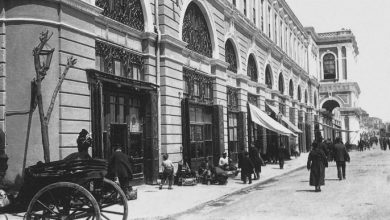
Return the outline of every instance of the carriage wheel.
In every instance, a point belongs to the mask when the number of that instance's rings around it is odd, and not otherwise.
[[[90,192],[78,184],[67,182],[58,182],[46,186],[36,193],[29,204],[26,215],[26,220],[49,219],[84,219],[89,220],[93,219],[97,220],[101,220],[100,214],[99,205]]]
[[[121,219],[126,220],[128,215],[128,208],[127,199],[125,194],[119,185],[112,181],[108,179],[104,178],[102,185],[96,185],[92,193],[99,205],[101,217],[101,219],[111,220],[112,219]]]

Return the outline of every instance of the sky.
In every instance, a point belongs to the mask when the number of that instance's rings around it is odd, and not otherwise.
[[[355,72],[348,72],[359,85],[361,90],[359,100],[359,105],[372,117],[378,117],[385,121],[390,122],[390,12],[390,0],[285,0],[293,11],[304,27],[313,26],[317,33],[336,31],[343,29],[341,28],[351,29],[356,39],[359,50]]]

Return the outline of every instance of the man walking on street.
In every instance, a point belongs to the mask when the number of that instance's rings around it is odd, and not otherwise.
[[[340,137],[339,137],[335,139],[334,155],[334,159],[336,162],[338,176],[339,180],[346,179],[346,161],[349,162],[350,162],[350,158],[346,148],[344,144],[342,142]]]

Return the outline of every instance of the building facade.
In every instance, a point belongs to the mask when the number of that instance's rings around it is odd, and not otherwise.
[[[94,157],[109,158],[114,145],[124,145],[126,153],[136,159],[135,178],[150,184],[156,183],[160,167],[161,155],[166,152],[175,163],[182,161],[195,169],[203,159],[207,159],[216,163],[222,152],[226,151],[233,160],[237,162],[238,154],[252,145],[258,148],[265,157],[272,157],[281,142],[289,149],[297,147],[302,152],[309,150],[314,137],[314,122],[320,119],[319,106],[323,106],[319,80],[320,62],[327,50],[318,45],[318,39],[307,32],[284,0],[275,1],[263,0],[217,0],[213,1],[199,0],[54,0],[48,1],[28,0],[22,1],[0,1],[2,9],[1,55],[0,127],[5,134],[4,148],[0,152],[9,158],[6,179],[16,183],[22,171],[21,161],[26,160],[28,166],[43,160],[39,118],[37,111],[32,116],[32,131],[26,142],[31,91],[30,84],[33,77],[34,63],[30,52],[39,42],[39,33],[48,29],[53,35],[47,44],[55,49],[49,71],[43,82],[43,92],[44,106],[49,106],[51,95],[66,64],[67,57],[74,56],[78,61],[75,67],[70,69],[60,89],[49,126],[50,160],[58,160],[77,150],[76,139],[79,131],[83,128],[92,131],[94,143],[91,153]],[[259,124],[249,110],[253,109],[251,105],[292,131],[295,135],[281,135],[279,130],[265,124]],[[353,104],[360,91],[355,84],[351,84]],[[354,124],[350,118],[349,129]]]
[[[360,130],[361,118],[364,112],[359,106],[359,102],[360,88],[357,82],[353,81],[356,68],[356,58],[359,52],[356,40],[351,30],[343,30],[334,32],[320,33],[316,33],[313,27],[306,28],[307,32],[314,40],[318,46],[319,62],[320,98],[320,107],[331,117],[339,112],[341,117],[334,122],[340,125],[333,127],[333,123],[326,123],[325,119],[322,124],[325,124],[323,130],[334,130],[334,132],[341,132],[341,136],[344,142],[353,144],[357,144],[360,138]],[[332,135],[327,135],[327,138],[333,138],[337,136],[333,133]]]

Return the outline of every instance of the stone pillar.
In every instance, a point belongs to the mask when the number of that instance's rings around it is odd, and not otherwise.
[[[339,80],[343,79],[344,73],[343,75],[342,60],[343,60],[342,57],[342,48],[343,47],[339,46],[337,48],[338,55],[337,53],[337,61],[338,73],[337,77]]]
[[[227,129],[228,125],[227,118],[227,94],[226,81],[227,75],[226,77],[226,72],[228,65],[229,64],[225,62],[218,59],[215,59],[210,61],[211,67],[211,73],[216,76],[213,87],[213,92],[214,104],[219,105],[223,107],[223,123],[224,135],[223,139],[224,147],[225,151],[228,151],[228,133]]]

